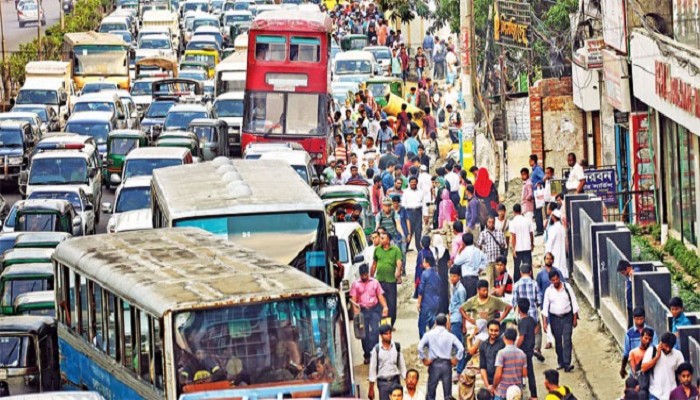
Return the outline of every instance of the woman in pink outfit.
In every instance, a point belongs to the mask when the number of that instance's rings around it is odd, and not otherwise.
[[[445,221],[450,224],[457,219],[457,212],[451,200],[449,191],[446,188],[441,191],[441,199],[444,201],[441,201],[439,206],[438,223],[438,229],[443,229]]]

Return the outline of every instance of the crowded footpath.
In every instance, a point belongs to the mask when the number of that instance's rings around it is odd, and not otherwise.
[[[550,191],[550,183],[558,179],[551,167],[543,168],[536,155],[530,155],[529,166],[521,168],[522,193],[518,202],[506,207],[487,169],[475,166],[465,171],[457,160],[440,158],[441,141],[461,128],[461,103],[455,88],[456,79],[436,48],[452,51],[450,44],[428,34],[414,59],[408,60],[400,32],[387,31],[387,24],[380,19],[376,22],[368,12],[337,10],[338,33],[364,32],[375,42],[391,46],[398,64],[394,74],[406,80],[409,61],[419,73],[397,116],[386,116],[368,90],[359,90],[333,118],[335,151],[324,174],[331,185],[367,185],[371,200],[368,211],[356,204],[353,214],[346,215],[342,210],[332,217],[337,221],[352,221],[373,229],[359,269],[360,279],[351,284],[350,294],[355,321],[363,330],[362,351],[369,373],[368,399],[431,399],[440,398],[479,399],[573,399],[584,395],[559,382],[562,375],[573,372],[572,334],[578,323],[579,307],[575,290],[568,282],[564,198],[567,193],[583,193],[585,178],[582,166],[573,152],[567,157],[571,172],[564,182],[564,190],[543,201],[536,201],[535,192]],[[644,323],[644,309],[631,309],[620,374],[626,381],[620,392],[623,399],[694,399],[698,390],[693,384],[694,369],[678,351],[677,326],[688,325],[680,298],[673,298],[669,307],[674,316],[673,331],[658,338]],[[425,368],[409,368],[399,343],[392,340],[397,315],[398,285],[411,284],[417,317],[418,356]],[[557,366],[536,377],[534,363],[545,363],[544,350],[553,348]],[[542,238],[542,260],[532,259],[537,236]],[[628,294],[630,298],[632,266],[621,266],[617,270],[628,278]],[[426,393],[418,388],[419,375],[428,372]],[[405,272],[415,259],[414,277]]]

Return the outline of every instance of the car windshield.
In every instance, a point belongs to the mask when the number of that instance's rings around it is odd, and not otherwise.
[[[185,60],[187,61],[191,61],[202,62],[206,64],[212,68],[215,64],[215,57],[214,55],[202,54],[186,54],[185,56]]]
[[[160,101],[156,102],[152,102],[145,114],[145,117],[150,118],[164,118],[175,103],[171,101]]]
[[[46,158],[35,158],[32,161],[28,184],[33,185],[66,184],[89,184],[87,161],[83,158],[70,158],[66,157]]]
[[[22,294],[39,291],[52,290],[53,288],[53,281],[47,278],[39,278],[37,279],[31,279],[13,280],[4,282],[2,298],[2,306],[8,307],[13,305],[16,297]]]
[[[28,197],[28,199],[48,199],[65,200],[71,203],[76,211],[81,212],[83,211],[82,205],[78,193],[74,192],[66,191],[33,191]]]
[[[139,49],[170,49],[170,42],[167,38],[153,37],[147,37],[142,39],[139,45]]]
[[[190,79],[194,80],[201,81],[207,80],[208,77],[206,72],[193,70],[188,70],[184,71],[181,71],[178,75],[179,78],[186,79]]]
[[[17,95],[16,104],[39,104],[58,105],[58,92],[55,90],[27,89],[20,89]]]
[[[199,2],[185,2],[183,6],[183,13],[187,13],[189,11],[202,11],[207,12],[207,3]]]
[[[121,213],[136,210],[150,208],[151,194],[150,187],[125,187],[120,190],[119,195],[116,200],[115,209],[114,213]]]
[[[20,106],[16,106],[10,111],[13,112],[31,112],[37,114],[42,122],[48,122],[48,114],[46,108],[42,107]]]
[[[124,173],[125,178],[136,176],[151,176],[154,169],[182,165],[182,159],[156,159],[150,158],[148,159],[132,159],[125,162]]]
[[[186,130],[188,126],[191,121],[197,118],[207,118],[208,116],[206,112],[190,111],[179,111],[175,112],[168,112],[164,122],[164,130]]]
[[[225,18],[225,25],[231,25],[237,22],[245,22],[252,21],[252,17],[248,15],[227,15]]]
[[[115,137],[110,140],[110,145],[108,149],[108,153],[112,155],[125,155],[138,146],[139,141],[137,138],[121,137]]]
[[[219,28],[220,26],[218,19],[195,19],[192,26],[192,30],[193,32],[197,30],[198,28],[208,26]]]
[[[248,385],[270,385],[284,381],[310,382],[327,381],[333,394],[350,390],[350,372],[346,327],[339,296],[334,294],[259,302],[246,302],[239,305],[180,312],[174,315],[174,330],[175,364],[184,366],[183,370],[192,379],[214,378],[208,371],[222,369],[226,372],[218,379],[223,381],[244,379]],[[182,385],[189,384],[195,391],[198,383],[180,381],[179,391],[183,390]]]
[[[110,102],[90,102],[84,101],[86,102],[80,102],[74,105],[73,113],[88,111],[103,111],[115,113],[115,107],[114,103]]]
[[[219,118],[228,117],[242,117],[243,113],[244,103],[242,99],[240,100],[217,100],[214,104],[214,112],[215,116]]]
[[[215,41],[213,42],[207,41],[193,40],[187,44],[186,50],[195,50],[214,49],[218,49],[218,45]],[[182,77],[182,72],[178,75],[181,75],[178,77]]]
[[[124,30],[126,30],[127,27],[125,23],[120,23],[117,22],[113,23],[104,23],[100,25],[99,32],[103,33],[107,33],[111,31]]]
[[[188,131],[195,133],[201,142],[216,142],[216,131],[214,127],[204,126],[198,126],[194,127],[190,127]]]
[[[18,225],[14,231],[35,232],[52,232],[57,230],[57,215],[53,213],[30,213],[28,214],[20,215]]]
[[[109,33],[122,37],[121,38],[127,43],[131,43],[133,41],[133,37],[130,32],[126,31],[113,31]]]
[[[391,58],[391,54],[388,49],[372,49],[370,50],[369,50],[374,56],[377,61],[384,60],[390,60]]]
[[[15,236],[0,236],[0,256],[6,251],[13,248],[14,246],[15,240]]]
[[[105,123],[83,122],[75,122],[67,121],[65,128],[65,132],[77,134],[86,136],[90,136],[94,138],[97,144],[106,144],[110,129],[110,124]]]
[[[30,336],[14,336],[4,335],[0,337],[0,366],[7,368],[23,368],[36,365],[36,356],[33,344]]]
[[[101,83],[86,83],[83,88],[81,94],[97,93],[104,90],[116,90],[117,88],[116,84],[107,82]]]
[[[366,60],[335,60],[335,73],[339,75],[344,74],[371,74],[371,65],[370,61]]]
[[[0,129],[0,148],[8,148],[17,147],[22,148],[23,144],[22,131],[15,129]]]
[[[308,182],[308,174],[305,166],[303,165],[291,165],[291,166],[300,177],[306,182]]]
[[[133,96],[152,96],[152,87],[151,82],[141,81],[143,82],[134,82],[131,88],[130,94]]]

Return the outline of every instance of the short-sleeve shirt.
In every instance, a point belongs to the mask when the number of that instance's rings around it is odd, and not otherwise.
[[[535,231],[532,222],[527,220],[523,215],[517,215],[510,221],[509,228],[509,233],[516,236],[515,252],[524,251],[532,251],[532,244],[530,240],[530,233]]]
[[[518,323],[518,331],[521,336],[524,336],[524,338],[520,348],[527,354],[529,354],[534,350],[535,342],[535,330],[538,323],[529,315],[524,318],[520,319]]]
[[[514,345],[508,345],[497,353],[495,364],[496,367],[502,367],[501,381],[496,389],[496,396],[503,398],[506,398],[506,392],[509,387],[514,385],[520,387],[523,381],[522,369],[527,365],[527,361],[525,353]]]
[[[481,343],[479,347],[479,368],[486,370],[488,379],[490,384],[493,384],[496,369],[495,360],[498,352],[506,346],[500,336],[493,344],[488,340]]]
[[[367,282],[363,282],[360,280],[353,282],[349,293],[351,297],[357,297],[358,303],[361,307],[370,308],[378,304],[379,295],[383,295],[383,290],[377,280],[370,278]]]
[[[505,310],[508,305],[509,304],[497,297],[493,296],[489,296],[488,300],[483,304],[479,302],[478,295],[467,300],[461,307],[467,313],[471,312],[475,313],[476,318],[486,319],[488,321],[494,318],[496,318],[497,314]],[[480,315],[483,312],[487,314],[484,316]]]
[[[513,281],[509,274],[508,275],[507,271],[497,276],[494,282],[494,287],[497,288],[505,287],[504,294],[511,294],[513,291]]]
[[[382,247],[376,247],[374,253],[374,259],[377,263],[375,278],[377,281],[387,283],[396,283],[396,275],[395,277],[397,261],[402,259],[401,252],[398,247],[392,245],[386,250]]]

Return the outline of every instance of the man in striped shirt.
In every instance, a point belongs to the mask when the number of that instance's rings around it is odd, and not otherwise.
[[[514,344],[517,337],[517,331],[509,327],[505,332],[503,338],[505,345],[503,349],[498,352],[495,363],[496,369],[493,386],[495,387],[495,395],[494,400],[506,400],[506,393],[508,388],[513,385],[522,388],[523,379],[527,374],[527,363],[525,353]]]

